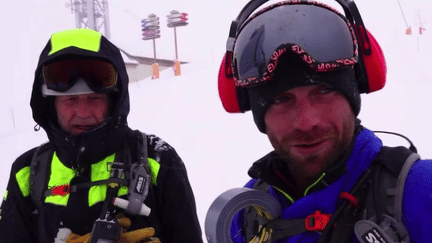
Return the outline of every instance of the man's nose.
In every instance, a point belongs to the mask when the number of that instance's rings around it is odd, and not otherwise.
[[[91,111],[89,105],[86,101],[79,101],[76,106],[75,109],[75,115],[80,117],[82,118],[86,118],[90,116],[91,116]]]
[[[316,106],[311,102],[307,99],[303,99],[301,100],[297,100],[295,107],[296,110],[294,120],[293,126],[297,129],[306,131],[311,129],[316,126],[319,122],[319,113]]]

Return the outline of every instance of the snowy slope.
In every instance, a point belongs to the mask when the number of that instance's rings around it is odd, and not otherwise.
[[[221,193],[230,188],[241,186],[248,180],[247,171],[251,163],[272,149],[264,134],[259,133],[253,122],[251,114],[228,114],[222,109],[217,92],[217,73],[224,50],[230,22],[236,15],[246,1],[199,1],[195,0],[169,1],[165,4],[145,3],[129,0],[111,0],[110,9],[113,41],[130,46],[139,53],[152,53],[152,47],[139,39],[139,21],[152,12],[163,18],[173,9],[189,13],[190,25],[178,29],[179,57],[191,63],[182,67],[182,75],[176,77],[170,69],[163,71],[159,80],[146,79],[130,85],[131,109],[128,121],[132,128],[157,135],[172,145],[184,160],[197,203],[199,218],[203,226],[207,210],[213,200]],[[384,0],[377,2],[373,0],[357,0],[358,5],[367,26],[380,43],[387,59],[388,71],[388,81],[384,90],[372,94],[362,95],[362,109],[359,116],[365,126],[373,130],[383,130],[399,132],[411,138],[424,158],[432,158],[430,125],[432,106],[429,101],[432,85],[431,62],[432,48],[432,17],[425,14],[432,12],[430,0],[400,1],[405,6],[405,17],[413,29],[413,36],[405,35],[406,25],[396,1]],[[8,0],[0,11],[1,25],[8,38],[2,38],[1,43],[5,48],[1,63],[3,84],[0,106],[1,125],[0,130],[0,151],[3,161],[0,172],[0,194],[4,191],[9,175],[10,166],[18,155],[47,140],[44,131],[34,132],[29,101],[34,69],[40,52],[53,31],[75,26],[73,16],[64,5],[67,1],[46,0],[30,3],[24,7]],[[157,42],[161,58],[174,58],[172,29],[162,29],[166,35]],[[421,36],[416,30],[419,24],[416,12],[419,8],[424,16],[422,23],[427,30]],[[381,137],[390,145],[407,144],[404,140],[388,135]],[[138,22],[137,33],[129,30]],[[13,25],[6,22],[13,18]]]

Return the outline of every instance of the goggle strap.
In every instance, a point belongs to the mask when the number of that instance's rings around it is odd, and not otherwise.
[[[227,39],[226,50],[229,52],[233,52],[234,49],[235,37],[230,37]]]
[[[56,91],[48,88],[46,84],[42,84],[42,92],[44,97],[49,96],[54,96],[73,95],[95,93],[91,88],[87,82],[82,79],[77,79],[77,80],[73,82],[72,87],[65,91]]]
[[[241,11],[236,19],[239,24],[238,23],[237,30],[241,27],[241,26],[252,13],[254,11],[260,6],[269,0],[251,0]]]

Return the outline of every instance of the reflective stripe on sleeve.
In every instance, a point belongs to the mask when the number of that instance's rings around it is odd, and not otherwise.
[[[148,163],[150,170],[151,177],[151,181],[153,185],[157,186],[157,178],[160,168],[160,163],[155,160],[151,158],[148,158]]]
[[[30,195],[30,166],[26,166],[17,172],[15,176],[20,189],[24,197],[26,197]]]

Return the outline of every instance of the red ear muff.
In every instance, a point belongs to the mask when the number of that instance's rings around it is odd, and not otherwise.
[[[218,86],[219,96],[221,100],[223,106],[226,111],[230,113],[237,113],[244,112],[250,110],[249,105],[249,100],[247,94],[247,90],[243,88],[239,88],[235,86],[234,77],[232,71],[232,53],[228,52],[224,55],[219,71],[218,78]]]
[[[377,41],[369,31],[367,31],[369,38],[371,47],[371,51],[370,55],[362,55],[363,58],[369,85],[369,92],[373,92],[381,89],[385,86],[386,80],[386,73],[387,71],[385,58],[381,48]]]
[[[365,77],[363,79],[364,82],[368,82],[365,84],[360,84],[360,93],[368,93],[377,91],[381,89],[385,86],[386,80],[386,74],[387,70],[386,67],[386,63],[384,55],[380,46],[376,40],[370,32],[366,30],[369,40],[370,46],[367,46],[367,41],[363,39],[359,38],[359,48],[360,54],[364,68],[363,67]]]

